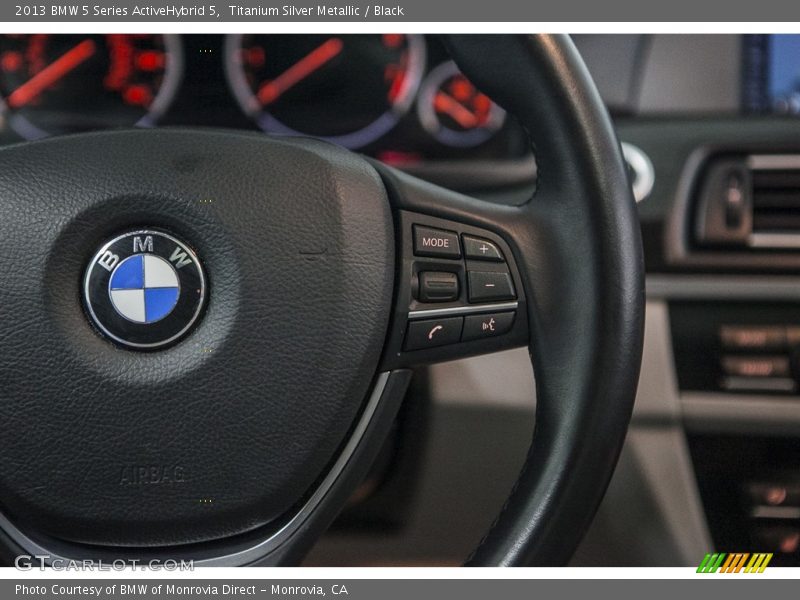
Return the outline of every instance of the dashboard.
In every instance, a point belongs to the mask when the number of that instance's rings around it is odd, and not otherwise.
[[[449,58],[438,35],[372,35],[62,35],[10,34],[0,36],[0,145],[84,131],[133,127],[194,127],[229,128],[278,135],[303,135],[326,139],[448,187],[503,202],[517,203],[529,194],[535,181],[535,167],[524,130],[462,75]],[[800,114],[800,35],[575,35],[574,39],[613,117],[622,125],[629,120],[716,116],[791,116]]]
[[[119,127],[191,126],[237,128],[279,135],[300,135],[321,138],[393,164],[408,165],[429,161],[456,160],[512,160],[527,155],[526,137],[521,128],[459,72],[436,37],[397,34],[369,35],[70,35],[9,34],[0,36],[0,144],[39,139],[55,135]]]

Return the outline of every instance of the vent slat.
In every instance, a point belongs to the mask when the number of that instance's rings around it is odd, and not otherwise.
[[[755,189],[800,189],[800,171],[790,170],[780,170],[758,171],[752,171],[753,185]]]
[[[795,213],[779,211],[767,212],[754,214],[753,223],[753,229],[757,232],[791,232],[800,231],[800,213]]]
[[[767,210],[774,209],[800,209],[800,188],[792,190],[776,190],[772,189],[768,190],[758,189],[754,189],[753,196],[753,205],[756,210],[761,209]]]
[[[786,169],[778,170],[752,170],[753,233],[800,233],[800,170]]]

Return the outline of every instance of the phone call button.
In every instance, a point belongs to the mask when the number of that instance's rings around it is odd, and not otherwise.
[[[428,319],[409,322],[405,343],[405,350],[420,350],[459,342],[463,324],[463,317],[448,317],[439,319]]]

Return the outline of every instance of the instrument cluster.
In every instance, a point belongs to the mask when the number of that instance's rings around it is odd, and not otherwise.
[[[99,35],[8,34],[0,36],[0,142],[41,139],[48,136],[119,127],[199,126],[259,129],[274,135],[298,135],[316,137],[396,164],[455,159],[515,159],[528,152],[523,130],[459,71],[436,37],[398,34],[352,35],[199,35],[121,34]]]

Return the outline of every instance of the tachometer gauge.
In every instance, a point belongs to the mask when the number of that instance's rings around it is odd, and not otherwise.
[[[423,128],[442,143],[451,146],[464,147],[475,146],[487,140],[502,127],[505,120],[505,111],[498,106],[476,88],[459,70],[454,62],[444,62],[429,73],[422,85],[417,104],[419,118]]]
[[[152,126],[168,106],[178,86],[182,67],[181,46],[177,36],[149,35],[25,35],[8,34],[0,36],[0,116],[14,130],[25,139],[38,139],[48,135],[132,125]]]
[[[270,133],[314,136],[351,148],[363,147],[387,133],[411,107],[424,71],[426,43],[420,35],[325,35],[257,35],[229,36],[226,49],[226,69],[230,85],[242,109],[253,118],[262,129]]]

